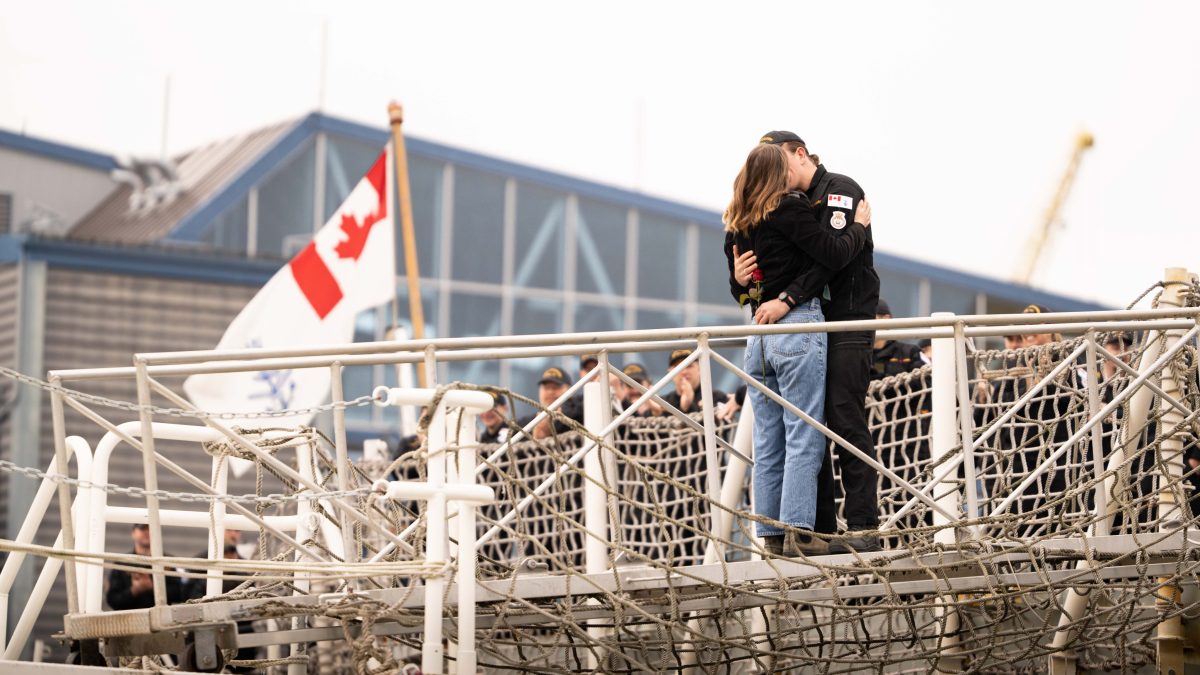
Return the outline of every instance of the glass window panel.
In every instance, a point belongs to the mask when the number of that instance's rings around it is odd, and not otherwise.
[[[315,144],[309,141],[305,146],[285,163],[259,186],[257,225],[257,256],[289,258],[302,249],[311,239],[314,232],[313,221],[313,196],[315,176]]]
[[[637,319],[637,329],[676,328],[684,325],[682,312],[673,311],[639,310],[636,315]],[[642,363],[652,375],[656,375],[660,377],[668,371],[669,352],[648,352],[637,356],[643,359]],[[670,392],[670,387],[666,390]]]
[[[624,305],[606,305],[581,303],[576,305],[574,317],[574,332],[598,332],[624,330]]]
[[[517,216],[514,285],[522,286],[559,289],[563,287],[565,196],[561,193],[526,183],[519,183],[517,193]]]
[[[453,243],[452,275],[456,279],[499,284],[503,279],[505,178],[496,175],[456,166],[454,174]]]
[[[228,208],[209,225],[201,236],[200,240],[217,250],[244,253],[247,247],[248,217],[248,199],[244,197]]]
[[[513,309],[513,334],[549,334],[561,332],[562,320],[562,301],[538,298],[516,298]]]
[[[337,210],[383,151],[383,147],[371,145],[345,138],[336,137],[327,135],[325,197],[323,222],[327,222]]]
[[[974,314],[976,307],[976,291],[969,289],[941,284],[935,282],[930,285],[930,312],[952,312],[959,315]]]
[[[615,296],[625,295],[626,255],[626,230],[628,210],[622,207],[580,197],[578,201],[576,237],[577,244],[576,287],[579,291]]]
[[[880,297],[887,301],[894,317],[913,317],[918,316],[919,308],[920,281],[915,277],[905,274],[877,268],[881,284]]]
[[[638,266],[638,296],[676,300],[685,300],[685,283],[692,283],[684,278],[686,268],[686,223],[642,212],[639,219],[638,238],[639,250],[649,258]]]
[[[423,319],[424,323],[424,338],[436,337],[438,321],[437,311],[438,305],[438,293],[436,288],[426,286],[421,289]],[[407,330],[410,338],[414,335],[407,286],[402,278],[397,287],[397,313],[399,324]]]
[[[500,334],[501,316],[501,298],[497,296],[463,293],[458,292],[451,295],[450,310],[450,337],[496,336]]]
[[[513,334],[551,334],[561,332],[562,320],[562,301],[536,298],[517,298],[514,303],[513,312]],[[559,366],[573,378],[578,372],[578,361],[565,357],[544,357],[535,359],[521,359],[512,361],[511,384],[512,390],[534,399],[537,399],[537,383],[542,372],[552,365]],[[518,406],[518,415],[526,414],[529,409]]]
[[[444,163],[409,154],[408,161],[410,191],[419,270],[422,277],[435,279],[440,273],[440,244],[442,215]],[[401,275],[406,274],[406,262],[402,232],[398,229],[396,234],[397,258],[397,272]],[[397,219],[397,229],[402,226]]]
[[[698,291],[697,298],[699,302],[704,303],[735,306],[737,302],[732,298],[729,288],[728,264],[723,250],[725,234],[722,228],[702,224],[698,226]]]

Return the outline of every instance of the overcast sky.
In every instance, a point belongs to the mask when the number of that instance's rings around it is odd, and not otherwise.
[[[1079,131],[1096,135],[1034,284],[1056,292],[1123,306],[1172,265],[1200,269],[1200,237],[1190,201],[1198,179],[1193,158],[1200,146],[1199,6],[1183,2],[827,2],[823,3],[573,2],[82,2],[0,0],[0,127],[117,154],[158,155],[161,145],[165,80],[171,76],[167,146],[170,153],[311,111],[321,103],[322,37],[325,33],[324,112],[383,127],[389,98],[405,103],[407,134],[716,210],[723,209],[740,162],[762,132],[780,127],[800,133],[829,169],[856,177],[873,202],[876,246],[880,250],[998,278],[1011,277],[1057,186]]]

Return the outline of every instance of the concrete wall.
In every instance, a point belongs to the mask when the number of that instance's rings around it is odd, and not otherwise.
[[[53,230],[48,234],[61,234],[90,211],[117,187],[107,172],[0,147],[0,192],[12,193],[13,232],[26,232],[28,223],[36,214],[39,208],[51,212],[59,219],[62,230]]]

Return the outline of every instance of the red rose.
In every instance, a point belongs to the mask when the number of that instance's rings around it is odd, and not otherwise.
[[[764,278],[764,275],[761,268],[757,268],[752,271],[751,276],[752,281],[758,282],[762,282]]]

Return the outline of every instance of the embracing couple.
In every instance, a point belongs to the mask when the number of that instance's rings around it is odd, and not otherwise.
[[[731,291],[740,304],[750,306],[755,324],[796,323],[874,319],[879,296],[879,279],[874,269],[870,208],[859,185],[847,176],[828,172],[795,133],[773,130],[751,151],[735,181],[732,200],[724,215],[726,233],[724,247],[729,267]],[[835,484],[826,436],[751,386],[748,392],[754,415],[753,509],[762,517],[756,528],[770,554],[792,556],[879,550],[876,470],[838,445],[847,534],[836,536]],[[873,331],[793,333],[750,337],[743,364],[747,373],[869,456],[874,458],[873,440],[867,425],[865,402],[872,356]]]

